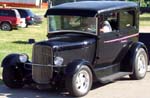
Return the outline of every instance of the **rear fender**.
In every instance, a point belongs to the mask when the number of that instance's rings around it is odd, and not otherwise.
[[[132,55],[132,61],[133,59],[136,55],[139,49],[142,48],[144,49],[148,57],[149,60],[149,57],[147,48],[144,43],[140,42],[136,42],[138,43],[133,44],[130,50],[132,52],[130,52]]]
[[[133,72],[134,66],[133,65],[133,61],[139,49],[142,48],[144,49],[147,55],[148,59],[149,59],[148,51],[145,45],[141,42],[136,42],[138,43],[134,43],[130,48],[127,54],[123,60],[122,65],[124,65],[120,68],[124,71]]]

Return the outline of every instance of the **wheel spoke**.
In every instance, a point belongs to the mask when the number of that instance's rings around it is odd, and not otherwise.
[[[146,64],[145,57],[142,53],[138,58],[138,64],[137,62],[138,66],[138,70],[140,74],[144,74],[146,70]]]
[[[87,72],[83,70],[84,71],[79,72],[76,78],[76,82],[74,83],[76,83],[76,87],[80,92],[84,92],[88,90],[88,88],[90,80],[88,72]]]

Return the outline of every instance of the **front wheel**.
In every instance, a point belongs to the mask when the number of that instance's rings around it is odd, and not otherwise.
[[[92,84],[92,73],[88,66],[83,66],[78,70],[80,71],[78,71],[71,77],[67,77],[66,82],[66,87],[70,94],[74,96],[79,97],[83,96],[87,94],[91,88]]]
[[[136,54],[135,58],[133,60],[133,66],[134,68],[132,76],[131,74],[130,77],[132,79],[138,80],[144,78],[146,74],[147,70],[148,62],[148,58],[146,53],[144,49],[142,48],[140,48]]]
[[[4,67],[3,70],[2,74],[3,80],[6,86],[8,86],[10,88],[22,88],[24,86],[23,79],[23,74],[22,76],[20,68],[16,67],[12,66],[14,67]]]

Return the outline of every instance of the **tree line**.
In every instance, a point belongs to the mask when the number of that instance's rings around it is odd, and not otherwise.
[[[127,1],[131,1],[138,2],[139,3],[141,7],[150,7],[150,0],[125,0]]]

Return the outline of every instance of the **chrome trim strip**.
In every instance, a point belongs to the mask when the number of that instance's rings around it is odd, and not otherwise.
[[[131,34],[133,35],[125,36],[120,38],[109,40],[103,42],[105,43],[110,43],[120,41],[125,40],[129,38],[135,37],[139,35],[139,33],[135,33],[137,34]]]

